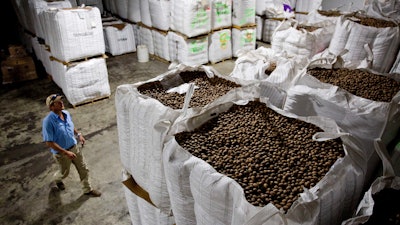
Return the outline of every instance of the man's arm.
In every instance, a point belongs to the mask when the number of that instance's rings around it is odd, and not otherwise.
[[[78,138],[78,139],[82,146],[84,145],[85,141],[85,139],[82,134],[78,132],[76,128],[74,128],[74,133]]]
[[[71,159],[75,159],[76,158],[76,154],[70,151],[68,151],[64,149],[55,142],[47,141],[46,140],[46,145],[51,148],[57,151],[61,154],[65,155],[69,158]]]

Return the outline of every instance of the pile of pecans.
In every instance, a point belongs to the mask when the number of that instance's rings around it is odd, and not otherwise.
[[[195,91],[190,102],[190,107],[203,107],[218,98],[224,95],[231,90],[237,87],[240,87],[240,85],[228,80],[214,76],[213,78],[208,78],[204,71],[186,71],[179,74],[179,76],[183,83],[189,83],[193,82],[198,87]],[[138,87],[138,91],[142,94],[156,99],[166,106],[170,107],[174,109],[180,109],[183,107],[185,96],[185,94],[173,93],[167,93],[165,88],[160,81],[156,81],[143,84]]]
[[[399,26],[394,23],[394,22],[381,19],[373,18],[359,15],[354,16],[358,19],[358,21],[354,21],[362,25],[367,26],[379,28],[394,27]]]
[[[393,98],[400,90],[400,83],[393,79],[385,76],[374,74],[364,70],[353,70],[344,68],[338,69],[334,69],[315,68],[311,69],[308,69],[307,73],[317,78],[322,82],[331,84],[339,87],[357,96],[375,101],[384,102],[390,102]]]
[[[220,173],[230,177],[240,184],[244,191],[246,199],[253,205],[262,207],[269,203],[273,203],[277,207],[287,211],[294,201],[298,199],[299,194],[303,192],[303,188],[311,188],[322,179],[337,159],[345,156],[341,140],[337,139],[321,142],[311,140],[313,135],[322,130],[315,125],[279,114],[258,101],[253,101],[244,106],[236,105],[232,106],[228,111],[220,114],[192,132],[182,132],[175,135],[176,141],[185,149],[195,156],[200,158],[207,162]]]

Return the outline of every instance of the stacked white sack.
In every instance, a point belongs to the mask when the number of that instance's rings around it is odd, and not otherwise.
[[[135,42],[137,46],[140,45],[141,45],[140,40],[140,26],[137,24],[131,24],[133,29],[135,40]]]
[[[263,42],[270,43],[271,43],[273,34],[276,29],[283,21],[282,19],[274,19],[276,18],[268,19],[268,18],[264,20],[264,24],[262,34],[262,38]]]
[[[178,32],[188,37],[193,37],[209,33],[211,29],[211,9],[210,0],[195,0],[191,1],[183,0],[171,0],[171,30]]]
[[[114,0],[116,5],[117,13],[117,15],[120,15],[118,16],[124,19],[128,19],[128,0]]]
[[[81,6],[83,5],[87,6],[94,7],[98,8],[101,14],[103,14],[104,11],[103,2],[102,0],[76,0],[77,6]],[[117,0],[113,0],[115,1]]]
[[[132,224],[135,225],[174,225],[175,221],[173,215],[166,214],[162,212],[156,207],[141,197],[132,192],[130,189],[124,186],[125,199],[126,199],[129,212]],[[127,175],[123,176],[123,181],[128,178],[125,176]]]
[[[261,42],[262,38],[263,32],[263,27],[264,19],[259,16],[257,16],[255,17],[256,25],[256,40],[260,40]]]
[[[37,0],[33,1],[28,1],[29,3],[30,9],[32,16],[34,28],[34,34],[38,37],[45,39],[45,28],[43,24],[44,21],[41,20],[39,16],[42,12],[49,9],[50,8],[71,8],[72,6],[70,2],[68,1],[61,1],[49,2],[42,0]]]
[[[340,55],[345,62],[344,67],[363,67],[369,68],[381,73],[385,73],[389,72],[395,60],[400,44],[400,30],[399,26],[379,28],[370,26],[362,25],[349,19],[344,18],[340,18],[336,24],[335,30],[331,41],[328,50],[335,55]]]
[[[165,137],[171,125],[184,111],[183,109],[175,110],[170,107],[166,106],[156,99],[144,95],[139,92],[138,87],[149,83],[160,82],[163,86],[167,90],[181,86],[184,82],[179,74],[188,71],[204,71],[208,77],[214,77],[215,72],[209,67],[202,66],[198,67],[190,67],[182,66],[171,70],[152,79],[145,82],[141,82],[134,84],[127,84],[118,86],[115,99],[117,118],[119,145],[121,161],[124,168],[131,174],[139,186],[148,192],[151,200],[162,212],[168,213],[171,208],[164,171],[163,164],[162,155]],[[186,111],[187,115],[191,115],[195,109],[190,108]],[[189,90],[185,90],[188,94],[193,93]]]
[[[158,56],[159,57],[168,61],[171,61],[169,54],[168,35],[168,33],[160,32],[156,30],[152,30],[153,43],[154,47],[154,55]]]
[[[209,39],[209,61],[212,63],[220,62],[221,61],[232,58],[232,49],[231,34],[231,30],[229,29],[224,29],[222,30],[216,31],[210,34]]]
[[[254,0],[233,0],[232,11],[232,25],[240,27],[244,26],[253,25],[255,24],[255,19],[256,11],[255,13],[256,1]]]
[[[211,0],[211,10],[212,8],[211,17],[211,30],[216,30],[218,29],[231,27],[232,23],[232,1],[230,0]]]
[[[170,0],[149,0],[149,7],[151,19],[152,26],[155,28],[160,29],[158,30],[168,31],[170,27],[170,20],[171,4]]]
[[[370,0],[366,0],[364,3],[364,10],[366,14],[372,17],[377,18],[385,19],[385,20],[389,19],[398,22],[396,23],[400,23],[400,15],[399,10],[400,12],[400,5],[398,1],[384,1]]]
[[[139,26],[139,41],[137,45],[146,45],[148,50],[149,55],[150,54],[154,54],[154,43],[153,39],[152,30],[148,28],[143,26]]]
[[[113,14],[118,15],[118,9],[117,11],[116,1],[112,0],[104,0],[104,4],[108,10],[109,11]]]
[[[320,9],[322,2],[322,0],[311,1],[305,0],[296,0],[295,4],[295,8],[296,12],[307,13],[315,10]]]
[[[140,5],[139,3],[140,8],[141,22],[145,25],[149,27],[152,27],[152,22],[151,17],[149,4],[149,0],[140,0]]]
[[[400,50],[397,56],[397,58],[391,69],[390,73],[396,73],[400,74]]]
[[[286,213],[276,208],[273,204],[269,204],[264,207],[255,207],[246,200],[243,189],[236,181],[224,175],[219,173],[206,162],[192,155],[180,146],[172,136],[166,143],[163,155],[165,172],[173,210],[177,224],[229,224],[236,225],[249,224],[253,225],[260,224],[288,224],[292,225],[307,224],[339,224],[345,215],[355,208],[363,186],[363,168],[359,165],[365,165],[361,151],[347,135],[341,134],[339,129],[333,121],[324,118],[310,117],[299,117],[293,114],[287,113],[272,106],[267,106],[282,115],[306,121],[322,128],[325,132],[327,138],[342,137],[345,156],[337,160],[324,177],[313,187],[305,190]],[[234,102],[242,104],[260,97],[264,99],[269,97],[256,95],[257,89],[252,88],[252,90],[242,90],[224,96],[223,103],[206,109],[201,113],[179,123],[175,123],[168,134],[172,135],[182,131],[190,131],[227,109]]]
[[[188,39],[171,31],[168,33],[168,37],[170,56],[171,61],[176,61],[179,63],[190,66],[196,66],[208,63],[208,36],[203,36],[195,38],[190,38]]]
[[[60,80],[61,84],[59,86],[62,90],[70,104],[75,105],[81,104],[93,100],[102,98],[109,97],[111,93],[109,84],[108,79],[108,73],[105,58],[92,58],[92,59],[85,61],[74,63],[68,66],[58,62],[54,64],[54,74],[51,75],[58,78],[55,79]]]
[[[137,23],[141,21],[140,6],[140,0],[128,0],[128,7],[127,5],[128,13],[128,20],[132,22]]]
[[[234,57],[238,57],[238,51],[241,50],[248,50],[246,51],[254,50],[256,46],[256,29],[255,27],[237,28],[233,27],[232,30],[232,52]]]
[[[59,9],[46,11],[49,21],[47,29],[52,32],[46,40],[50,46],[52,54],[54,57],[62,61],[68,62],[92,56],[101,55],[105,53],[105,47],[102,23],[99,9],[94,7],[85,7],[83,8]]]
[[[137,51],[136,50],[135,37],[134,38],[133,28],[130,24],[126,23],[118,23],[120,24],[116,24],[108,25],[104,26],[104,36],[106,48],[106,52],[107,52],[114,56]]]
[[[288,55],[293,56],[302,56],[308,58],[312,58],[316,54],[326,49],[329,45],[331,41],[335,28],[335,24],[328,21],[318,23],[314,24],[303,24],[306,28],[301,28],[302,25],[298,24],[293,21],[284,21],[280,23],[273,33],[271,43],[271,48],[278,52],[281,51],[285,51]],[[307,26],[314,28],[316,29],[312,31],[306,30]]]

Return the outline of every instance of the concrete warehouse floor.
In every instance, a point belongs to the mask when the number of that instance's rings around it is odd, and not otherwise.
[[[77,224],[89,225],[122,224],[131,224],[122,184],[122,169],[119,152],[115,103],[115,91],[119,85],[145,81],[167,71],[169,64],[155,60],[145,63],[138,63],[136,53],[107,58],[110,87],[112,92],[110,98],[79,106],[74,108],[65,100],[66,109],[72,114],[76,128],[83,133],[87,141],[83,150],[90,171],[92,186],[102,192],[101,198],[92,198],[82,195],[78,174],[72,165],[70,176],[65,181],[66,191],[52,191],[50,187],[53,175],[57,168],[48,149],[42,141],[41,130],[42,120],[49,111],[45,104],[45,100],[48,95],[54,93],[62,93],[61,89],[44,74],[40,73],[39,79],[25,82],[7,85],[2,85],[0,93],[0,124],[1,128],[0,143],[0,224],[14,225]],[[232,71],[234,64],[233,59],[213,65],[221,74],[228,74]]]

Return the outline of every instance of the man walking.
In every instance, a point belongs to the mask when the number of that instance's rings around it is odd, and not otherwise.
[[[46,98],[46,104],[49,108],[50,112],[44,119],[42,129],[43,140],[50,149],[60,169],[55,174],[55,182],[59,190],[63,190],[66,189],[62,180],[67,177],[70,171],[70,166],[72,162],[77,170],[81,181],[83,192],[87,196],[98,197],[102,195],[99,191],[92,189],[89,179],[89,172],[83,155],[81,151],[83,146],[84,146],[85,140],[81,133],[78,132],[74,126],[70,113],[64,109],[63,96],[59,94],[52,94]],[[78,139],[81,145],[79,147],[77,139]]]

